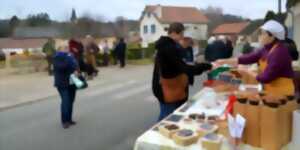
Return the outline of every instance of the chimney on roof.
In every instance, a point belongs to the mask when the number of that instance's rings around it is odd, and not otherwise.
[[[157,4],[157,6],[154,12],[154,13],[158,18],[162,18],[162,6],[159,4]]]

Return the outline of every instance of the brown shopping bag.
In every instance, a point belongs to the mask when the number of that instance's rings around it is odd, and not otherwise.
[[[260,147],[260,120],[261,122],[260,115],[261,107],[259,103],[260,103],[259,100],[255,100],[253,99],[249,100],[249,104],[246,107],[245,118],[247,118],[245,131],[246,139],[247,144],[251,145],[255,147]]]
[[[172,103],[177,102],[183,100],[187,97],[186,87],[188,86],[188,78],[186,74],[180,74],[174,78],[170,79],[163,78],[161,75],[160,79],[160,83],[162,87],[163,94],[165,102],[168,103]]]
[[[261,147],[265,150],[281,150],[282,144],[282,139],[281,134],[282,134],[281,130],[282,130],[281,122],[282,122],[280,113],[280,104],[275,102],[270,102],[264,101],[264,104],[261,109],[261,139]]]

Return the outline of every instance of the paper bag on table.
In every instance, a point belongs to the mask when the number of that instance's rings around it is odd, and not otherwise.
[[[242,115],[243,117],[245,114],[247,103],[247,98],[241,98],[237,97],[237,100],[234,104],[233,111],[233,115],[236,116],[238,114]]]
[[[288,118],[288,126],[291,128],[288,128],[289,140],[288,139],[289,143],[291,141],[292,133],[292,129],[291,127],[293,123],[293,113],[296,109],[297,111],[298,105],[297,101],[294,96],[287,96],[287,102],[286,106]]]
[[[300,145],[300,127],[299,129],[300,125],[300,110],[296,110],[295,112],[294,110],[293,117],[293,131],[292,144],[291,144],[295,150],[298,149],[299,149]]]
[[[259,101],[255,101],[249,100],[249,104],[246,106],[246,110],[245,117],[247,120],[245,131],[246,138],[247,144],[251,145],[255,147],[260,147],[260,123],[261,119],[260,118],[261,106],[259,105]]]
[[[281,141],[283,145],[284,146],[290,143],[291,139],[290,140],[291,134],[290,136],[291,124],[292,121],[290,120],[292,119],[289,114],[287,105],[287,101],[282,99],[281,101],[280,99],[281,106],[280,104],[279,111],[281,113],[279,113],[281,120],[281,138],[282,136]]]
[[[264,101],[264,106],[262,106],[261,113],[261,122],[260,120],[261,128],[261,147],[266,150],[281,150],[282,144],[282,131],[281,133],[282,128],[281,124],[282,120],[280,113],[282,113],[279,108],[280,106],[280,104],[279,103],[269,102]]]
[[[229,114],[228,117],[228,122],[229,132],[231,136],[231,137],[241,139],[243,134],[246,122],[246,119],[240,115],[238,114],[235,118]]]
[[[237,95],[237,100],[234,104],[233,109],[233,115],[236,116],[239,114],[244,117],[245,117],[247,103],[247,99],[246,97],[241,95]],[[244,132],[242,137],[242,141],[245,143],[247,142],[246,139],[246,133]]]

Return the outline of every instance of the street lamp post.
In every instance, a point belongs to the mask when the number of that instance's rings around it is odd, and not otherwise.
[[[278,0],[278,13],[281,14],[282,13],[282,9],[281,4],[282,6],[282,1],[280,0]]]

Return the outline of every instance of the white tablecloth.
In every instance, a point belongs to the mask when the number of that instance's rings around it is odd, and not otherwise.
[[[158,126],[160,123],[158,123],[152,128],[147,131],[137,139],[135,145],[134,150],[204,150],[201,145],[201,140],[200,140],[196,143],[192,145],[184,147],[176,144],[174,141],[163,136],[157,131],[153,129]],[[204,100],[205,99],[201,99],[209,92],[212,90],[208,88],[204,88],[191,99],[192,100],[188,102],[184,105],[187,105],[187,103],[191,103],[191,101],[195,101],[191,107],[192,108],[194,104],[195,105],[199,104],[198,101]],[[197,129],[197,124],[187,124],[182,121],[178,123],[177,124],[182,128],[194,130]],[[231,150],[229,143],[228,145],[228,140],[224,136],[221,150]],[[240,149],[243,150],[262,150],[258,148],[254,148],[248,145],[241,145]],[[190,109],[185,112],[181,112],[179,111],[183,106],[176,111],[172,114],[184,115],[188,115]],[[214,111],[212,111],[212,114],[222,112],[225,107],[219,107]],[[218,94],[219,98],[224,98],[225,95],[221,94]],[[286,146],[283,150],[288,150]],[[291,149],[291,147],[289,150],[297,150],[295,149]],[[226,103],[221,106],[226,106]],[[163,121],[161,122],[165,122],[167,121]]]

